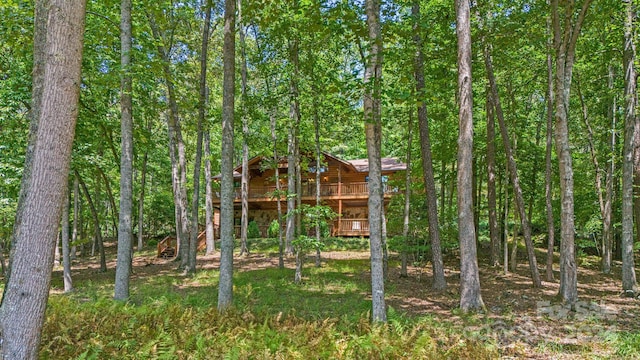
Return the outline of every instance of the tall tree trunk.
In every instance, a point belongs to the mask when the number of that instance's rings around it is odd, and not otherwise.
[[[321,204],[321,179],[322,157],[320,138],[320,117],[318,113],[317,97],[313,97],[313,118],[315,141],[316,158],[315,171],[315,203],[318,208]],[[315,267],[321,267],[321,256],[319,243],[320,245],[322,238],[320,222],[316,221],[315,227],[316,245],[316,250]],[[321,93],[318,89],[314,89],[314,93],[318,94]]]
[[[17,213],[12,237],[11,264],[0,308],[0,357],[7,359],[37,359],[49,290],[53,260],[53,252],[66,192],[72,146],[77,118],[84,26],[85,0],[73,1],[44,0],[35,2],[34,62],[38,68],[33,74],[32,123],[29,129],[37,132],[30,135],[28,154],[22,181]]]
[[[277,210],[278,232],[279,256],[279,268],[284,269],[284,261],[283,257],[284,253],[284,240],[282,230],[282,215],[281,192],[279,169],[279,158],[277,150],[276,118],[275,111],[272,110],[270,114],[270,128],[273,145],[274,167],[275,173],[274,177],[276,193]]]
[[[133,196],[133,134],[131,60],[130,55],[132,42],[131,25],[131,0],[121,0],[121,21],[120,25],[121,47],[121,154],[120,169],[121,173],[120,182],[120,204],[118,234],[117,261],[116,267],[114,300],[125,300],[129,298],[129,276],[131,272],[132,254],[132,230],[133,224],[132,220]]]
[[[238,0],[237,4],[238,10],[238,18],[240,38],[241,62],[241,109],[242,131],[242,166],[241,189],[241,217],[240,256],[248,255],[249,251],[247,243],[248,217],[248,195],[249,177],[248,164],[249,156],[248,139],[249,135],[248,112],[247,106],[248,102],[247,85],[247,61],[246,50],[245,33],[243,27],[242,17],[241,0]]]
[[[634,241],[633,230],[633,154],[635,133],[638,129],[636,109],[637,101],[635,58],[635,29],[634,22],[636,15],[636,10],[632,1],[628,1],[625,20],[624,41],[625,105],[623,159],[622,192],[622,237],[621,241],[622,253],[622,285],[625,296],[634,297],[638,291],[635,270],[633,245]]]
[[[144,246],[144,202],[145,192],[147,171],[148,153],[149,152],[145,151],[143,158],[141,174],[140,187],[140,192],[138,202],[138,234],[137,251],[141,251]]]
[[[548,39],[547,44],[548,49],[547,56],[547,78],[546,111],[546,136],[545,159],[545,202],[547,234],[546,281],[554,281],[553,268],[554,249],[555,237],[555,227],[552,203],[552,158],[553,136],[553,121],[554,117],[553,110],[554,97],[553,86],[553,71],[552,48],[551,39]],[[550,28],[549,20],[547,20],[547,28]]]
[[[584,0],[582,7],[576,19],[572,0],[569,4],[564,5],[562,14],[559,9],[559,0],[551,0],[551,7],[553,31],[553,42],[556,55],[555,94],[556,150],[558,154],[559,166],[561,198],[561,235],[560,258],[560,285],[559,294],[563,302],[569,304],[573,307],[577,299],[577,268],[575,247],[574,202],[573,188],[574,190],[572,158],[569,141],[568,124],[569,97],[577,39],[580,33],[582,24],[592,0]]]
[[[204,137],[204,144],[205,166],[204,164],[206,195],[206,205],[205,203],[206,220],[205,224],[206,228],[206,254],[209,255],[215,253],[215,246],[213,216],[214,216],[213,205],[213,192],[211,178],[211,162],[210,139],[210,134],[208,130],[205,130]]]
[[[289,57],[293,67],[293,73],[290,79],[290,103],[288,145],[288,165],[287,176],[288,180],[287,201],[286,254],[290,256],[294,254],[294,250],[292,244],[293,239],[299,231],[296,227],[296,218],[299,217],[295,214],[296,204],[298,199],[301,195],[297,189],[298,177],[297,171],[298,157],[298,129],[300,125],[299,92],[298,94],[298,72],[299,60],[298,41],[296,37],[289,43]]]
[[[203,23],[202,41],[200,57],[199,101],[198,108],[199,106],[197,125],[197,135],[196,152],[194,168],[194,186],[192,198],[191,229],[189,245],[189,256],[186,271],[189,275],[195,273],[196,269],[196,265],[199,227],[198,221],[200,193],[200,175],[202,160],[203,124],[206,120],[207,92],[207,84],[206,80],[207,70],[207,65],[208,43],[210,28],[212,1],[208,0],[206,4],[204,25]]]
[[[186,159],[184,143],[182,136],[179,114],[174,85],[171,72],[169,50],[163,45],[164,39],[157,26],[153,17],[149,15],[149,20],[153,35],[157,42],[157,46],[158,52],[162,60],[163,71],[167,88],[167,95],[169,106],[169,114],[167,119],[170,155],[172,164],[172,180],[174,196],[175,213],[176,221],[176,235],[178,247],[178,255],[180,259],[180,269],[186,268],[188,262],[189,246],[189,225],[186,186]]]
[[[602,254],[602,272],[608,275],[611,271],[613,232],[612,219],[613,213],[612,209],[613,197],[613,186],[615,170],[616,156],[616,113],[617,109],[616,98],[614,94],[609,111],[609,117],[611,121],[611,127],[609,143],[610,145],[610,155],[608,161],[608,170],[606,176],[605,185],[606,191],[605,195],[603,221]],[[614,80],[613,66],[609,66],[608,89],[613,92]],[[635,156],[640,161],[639,153],[636,151]],[[634,159],[634,170],[637,171],[636,164]],[[636,140],[640,133],[636,131]],[[635,208],[640,209],[640,205]],[[636,218],[637,222],[640,218]]]
[[[111,222],[116,238],[118,237],[118,224],[119,214],[111,186],[110,180],[106,175],[100,166],[96,167],[97,172],[104,182],[107,195],[109,203],[109,207],[111,208]]]
[[[486,113],[487,111],[487,173],[488,177],[487,184],[487,200],[489,224],[490,244],[490,265],[494,267],[499,265],[500,251],[500,238],[496,202],[496,158],[495,135],[495,118],[490,89],[488,89],[487,94]]]
[[[509,231],[509,201],[508,190],[509,188],[508,183],[508,179],[505,179],[504,195],[503,206],[504,206],[503,219],[503,271],[505,275],[509,272],[509,249],[508,245]]]
[[[71,273],[70,244],[70,236],[69,232],[70,228],[70,224],[69,220],[70,214],[70,196],[68,187],[67,185],[62,214],[62,222],[61,226],[62,230],[61,232],[62,252],[63,276],[64,293],[67,293],[73,290],[73,287]]]
[[[224,311],[232,305],[233,297],[233,259],[234,237],[234,180],[233,175],[234,141],[235,81],[235,0],[225,0],[224,26],[223,63],[223,94],[222,129],[221,174],[221,241],[220,274],[218,298],[218,311]]]
[[[472,88],[471,53],[470,14],[469,3],[465,0],[456,0],[456,28],[458,48],[458,88],[459,118],[458,157],[457,186],[458,221],[461,269],[460,275],[461,293],[460,308],[465,312],[483,309],[484,305],[480,291],[480,283],[477,256],[476,241],[472,196],[473,126],[472,109],[473,105]]]
[[[73,245],[70,250],[70,256],[72,260],[76,259],[76,245],[79,238],[79,233],[81,219],[80,202],[79,182],[77,177],[74,173],[73,192],[73,227],[71,240]]]
[[[537,265],[537,260],[535,254],[535,250],[531,235],[531,229],[526,211],[525,205],[513,149],[511,143],[505,121],[495,78],[493,71],[491,56],[491,44],[485,44],[484,55],[487,75],[492,94],[492,99],[498,120],[501,135],[503,140],[511,182],[514,190],[514,197],[523,232],[529,263],[533,286],[537,288],[541,287],[541,281]],[[517,239],[517,232],[513,238]],[[513,245],[517,247],[517,240]],[[514,257],[513,262],[517,261]]]
[[[413,126],[413,109],[409,107],[409,118],[407,126],[407,148],[406,161],[405,184],[403,218],[403,227],[402,234],[404,245],[403,243],[401,254],[401,266],[400,277],[408,277],[407,269],[408,255],[407,251],[410,220],[410,210],[411,188],[411,162],[412,148]]]
[[[106,259],[102,235],[99,216],[97,209],[91,197],[86,184],[80,176],[77,170],[74,170],[75,174],[78,179],[85,196],[91,212],[94,224],[95,241],[93,243],[97,245],[100,258],[100,272],[107,272]]]
[[[387,322],[384,294],[384,279],[382,241],[382,222],[381,217],[383,202],[381,170],[381,122],[380,95],[382,75],[382,42],[380,26],[380,0],[366,0],[365,4],[369,43],[369,57],[365,68],[364,81],[365,88],[364,99],[364,114],[366,141],[369,169],[369,194],[368,205],[370,233],[372,300],[372,322]]]
[[[424,99],[425,95],[425,85],[423,65],[424,61],[423,51],[422,32],[419,25],[420,21],[420,6],[419,1],[414,0],[412,8],[414,35],[414,43],[416,47],[416,52],[414,62],[414,72],[416,83],[416,93],[418,97],[418,120],[420,136],[421,152],[424,182],[427,199],[429,230],[429,235],[431,243],[432,261],[432,267],[434,275],[432,289],[439,291],[446,288],[446,281],[444,275],[444,268],[441,248],[440,231],[438,217],[437,199],[434,176],[429,129],[426,104]]]

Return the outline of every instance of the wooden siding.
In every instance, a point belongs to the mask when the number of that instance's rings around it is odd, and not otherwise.
[[[327,156],[323,166],[325,171],[321,172],[321,185],[320,190],[323,203],[330,206],[339,216],[330,225],[330,231],[333,236],[369,236],[368,210],[366,205],[369,191],[367,180],[368,172],[358,172],[350,163],[340,161]],[[262,236],[267,236],[267,230],[272,221],[277,219],[275,191],[275,171],[271,169],[262,169],[260,161],[252,161],[249,166],[250,179],[248,188],[249,206],[249,221],[255,221],[259,228]],[[314,205],[316,196],[316,173],[303,169],[302,174],[301,198],[303,202]],[[234,224],[239,237],[241,195],[239,185],[235,190],[235,203],[236,211]],[[287,166],[286,161],[281,161],[279,166],[281,190],[285,191],[287,187]],[[391,195],[398,190],[385,187],[385,204],[390,199]],[[214,204],[220,204],[219,193],[214,192],[213,200]],[[286,212],[286,201],[282,195],[283,216]],[[390,176],[396,171],[383,171],[382,176]],[[315,161],[309,161],[309,167],[315,167]],[[219,224],[219,218],[215,218],[213,224]],[[238,186],[240,181],[236,178]]]

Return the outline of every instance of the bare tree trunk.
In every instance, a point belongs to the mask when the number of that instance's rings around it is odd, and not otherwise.
[[[0,357],[7,359],[37,359],[49,291],[53,261],[53,253],[66,191],[76,121],[77,117],[84,27],[85,0],[73,1],[44,0],[35,2],[34,62],[37,67],[33,74],[32,123],[29,129],[37,132],[30,135],[28,151],[22,183],[12,240],[11,263],[0,310]]]
[[[206,80],[207,70],[207,65],[208,43],[210,28],[212,2],[208,0],[206,4],[205,14],[205,18],[203,26],[201,50],[200,57],[199,101],[199,108],[197,124],[197,134],[196,151],[194,169],[194,186],[192,198],[191,230],[189,244],[188,263],[186,269],[186,274],[194,274],[196,270],[199,226],[198,221],[200,193],[200,175],[202,160],[203,124],[206,119],[207,93],[207,84]]]
[[[477,258],[476,239],[472,196],[473,127],[472,108],[473,108],[471,58],[470,10],[468,1],[462,0],[456,0],[456,28],[458,48],[458,87],[459,119],[458,156],[457,187],[458,221],[461,269],[460,275],[461,291],[460,307],[463,312],[482,310],[484,306],[480,291],[480,282]]]
[[[537,265],[537,260],[535,255],[535,251],[531,235],[531,229],[526,211],[525,205],[513,149],[511,143],[505,121],[495,78],[493,71],[491,55],[491,44],[485,44],[484,56],[487,75],[492,94],[492,100],[494,105],[505,150],[509,172],[514,191],[514,197],[523,232],[529,263],[533,286],[537,288],[541,287],[541,281]],[[517,234],[514,234],[514,239],[517,239]],[[517,250],[517,240],[515,244]],[[516,262],[515,258],[511,259]]]
[[[70,227],[69,219],[70,215],[70,196],[67,185],[62,215],[61,233],[62,251],[63,277],[64,292],[67,293],[73,290],[71,271],[70,246],[69,247],[70,239],[69,233]]]
[[[496,205],[496,158],[495,135],[495,120],[491,95],[491,92],[488,88],[487,95],[487,101],[486,105],[487,119],[487,173],[488,177],[487,184],[487,200],[489,224],[490,244],[490,264],[492,267],[499,266],[500,250],[500,238]]]
[[[105,185],[105,188],[109,202],[109,206],[111,209],[111,223],[115,233],[115,237],[118,238],[118,224],[119,214],[111,186],[110,180],[106,175],[100,166],[96,166],[96,169],[99,175],[103,180]],[[108,230],[106,234],[109,234]]]
[[[172,178],[174,197],[176,224],[176,233],[178,248],[178,255],[180,259],[180,269],[186,268],[188,262],[189,246],[189,225],[186,186],[186,161],[184,143],[182,136],[178,108],[170,65],[169,51],[163,45],[164,39],[157,26],[152,16],[148,16],[153,35],[157,42],[158,51],[163,61],[163,70],[166,82],[169,107],[168,125],[169,147],[172,164]]]
[[[548,42],[547,65],[547,73],[546,126],[545,170],[545,204],[546,214],[547,236],[546,278],[547,281],[554,281],[553,268],[554,249],[555,237],[555,228],[552,201],[552,158],[553,136],[553,120],[554,116],[553,111],[554,96],[553,91],[553,64],[551,52],[552,48],[551,42],[549,38]],[[551,27],[547,19],[547,28]]]
[[[140,185],[140,192],[138,202],[138,236],[137,251],[141,251],[144,246],[144,208],[144,202],[146,181],[147,169],[148,156],[148,152],[145,151],[143,158]]]
[[[73,227],[71,240],[73,245],[71,247],[70,252],[70,256],[71,260],[76,260],[76,246],[78,239],[79,234],[78,233],[80,226],[81,217],[80,206],[80,201],[79,184],[78,179],[74,173],[73,194],[73,204],[74,208],[73,213]]]
[[[240,38],[241,60],[241,100],[242,140],[242,166],[241,189],[241,217],[240,256],[248,255],[249,251],[247,243],[248,217],[248,196],[249,174],[248,169],[249,151],[248,144],[249,130],[247,108],[247,102],[248,98],[247,89],[247,61],[246,52],[245,33],[243,27],[242,17],[241,0],[238,0],[237,4],[238,10],[238,18]]]
[[[297,186],[297,180],[298,176],[297,171],[298,155],[297,151],[298,147],[297,143],[298,129],[300,125],[299,95],[298,90],[298,47],[298,41],[294,38],[289,45],[289,54],[290,60],[293,66],[293,73],[290,79],[290,111],[289,115],[290,121],[288,139],[288,167],[287,176],[288,180],[287,201],[286,249],[285,253],[290,256],[294,254],[294,250],[292,245],[292,241],[300,229],[296,229],[296,220],[297,216],[295,212],[297,200],[300,195]]]
[[[91,212],[93,219],[94,224],[95,240],[95,244],[97,245],[100,257],[100,272],[106,272],[107,270],[105,253],[100,224],[99,216],[95,205],[91,197],[87,187],[85,183],[79,174],[77,170],[74,170],[85,196]]]
[[[635,46],[634,39],[636,35],[634,24],[636,16],[636,11],[633,1],[628,1],[625,22],[624,62],[625,84],[625,119],[623,154],[622,197],[622,237],[621,241],[622,253],[622,288],[625,296],[634,297],[638,292],[634,261],[633,210],[633,180],[634,140],[638,125],[636,112],[637,98],[635,60]]]
[[[133,227],[132,215],[133,201],[133,134],[131,62],[130,54],[132,42],[131,23],[131,0],[121,0],[121,21],[120,25],[121,47],[121,155],[120,170],[121,174],[120,183],[120,204],[118,234],[117,261],[116,267],[114,300],[125,300],[129,298],[129,277],[131,272]]]
[[[570,304],[572,308],[577,300],[577,268],[575,246],[574,203],[573,187],[574,189],[572,158],[569,141],[568,128],[568,115],[570,90],[575,54],[575,48],[585,16],[592,0],[585,0],[577,17],[574,22],[574,7],[569,4],[564,5],[562,14],[559,9],[558,0],[551,0],[551,6],[554,46],[556,54],[555,94],[556,150],[558,154],[561,196],[561,236],[560,259],[560,284],[559,295],[564,303]]]
[[[409,118],[407,126],[407,148],[406,161],[405,184],[403,218],[403,230],[402,234],[404,243],[402,248],[401,257],[401,266],[400,277],[408,277],[407,268],[408,257],[407,250],[410,219],[410,209],[411,187],[411,156],[412,148],[413,126],[413,109],[409,108]]]
[[[425,85],[423,65],[424,59],[422,49],[423,45],[422,40],[422,31],[419,31],[420,7],[419,1],[415,0],[412,7],[412,15],[414,18],[414,42],[416,47],[416,51],[414,63],[414,73],[416,81],[416,93],[420,100],[418,103],[418,119],[420,138],[423,173],[427,201],[429,229],[429,235],[431,243],[432,259],[432,267],[434,275],[432,289],[439,291],[446,288],[446,281],[444,275],[444,268],[442,256],[439,223],[438,218],[437,199],[434,176],[428,120],[426,104],[424,100]]]
[[[205,171],[206,201],[206,254],[209,255],[215,252],[214,227],[213,220],[214,213],[213,208],[213,193],[211,179],[211,166],[210,135],[209,131],[207,129],[204,134],[204,145],[205,163],[204,167]]]
[[[322,155],[320,141],[320,129],[318,107],[316,97],[313,97],[313,118],[315,138],[316,161],[315,168],[315,201],[317,207],[321,205],[321,179]],[[321,267],[321,260],[320,245],[322,238],[320,224],[319,220],[315,225],[316,245],[316,250],[315,267]],[[320,93],[316,88],[315,93]]]
[[[232,305],[233,297],[233,259],[234,237],[234,180],[233,175],[234,139],[235,83],[235,0],[225,0],[223,60],[223,97],[222,130],[221,175],[221,243],[220,274],[218,298],[218,311],[224,311]]]
[[[387,322],[384,294],[384,276],[383,265],[381,208],[383,204],[381,169],[381,142],[380,91],[382,71],[382,42],[380,26],[380,4],[378,0],[366,0],[365,4],[369,42],[369,57],[365,68],[364,81],[365,88],[364,99],[364,117],[369,169],[369,193],[368,206],[370,230],[371,270],[372,296],[372,322]]]
[[[604,204],[603,223],[602,252],[602,269],[603,273],[607,274],[611,272],[612,251],[613,234],[612,219],[613,190],[613,186],[615,170],[616,156],[616,112],[617,106],[616,101],[616,97],[614,94],[609,112],[609,116],[611,121],[610,144],[610,156],[608,160],[608,170],[606,176],[605,185],[606,191]],[[609,73],[608,86],[612,93],[614,78],[613,67],[609,66]],[[640,166],[634,159],[634,170],[638,171],[635,165]],[[635,157],[640,161],[639,153],[636,150]],[[636,131],[636,139],[640,140],[638,136],[640,133]],[[640,211],[640,206],[635,207]],[[640,220],[637,216],[636,221]],[[638,178],[634,176],[634,180]]]
[[[504,203],[503,201],[504,209],[504,222],[503,229],[504,231],[503,236],[504,240],[503,247],[503,269],[505,276],[509,271],[509,249],[508,245],[509,231],[509,208],[508,185],[508,179],[505,179],[507,183],[504,188]]]
[[[279,169],[279,158],[277,150],[276,118],[274,111],[272,109],[270,116],[270,126],[271,134],[273,145],[273,151],[275,171],[275,184],[277,200],[277,210],[278,232],[279,256],[279,268],[282,269],[284,268],[284,261],[283,257],[284,253],[284,240],[282,230],[282,215],[281,192]]]

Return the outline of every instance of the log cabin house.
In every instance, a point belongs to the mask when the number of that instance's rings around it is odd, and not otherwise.
[[[330,226],[331,236],[369,236],[368,205],[368,159],[344,160],[323,151],[322,165],[319,170],[321,182],[320,190],[322,203],[331,207],[338,215]],[[277,218],[277,200],[273,196],[275,189],[275,170],[268,165],[274,161],[259,155],[249,160],[248,209],[249,222],[255,221],[263,237],[267,237],[267,230],[272,221]],[[301,202],[316,205],[316,169],[314,156],[308,156],[300,162],[307,165],[301,165]],[[394,158],[382,158],[382,172],[384,188],[384,204],[387,205],[391,197],[397,190],[387,185],[389,180],[396,172],[406,170],[406,165]],[[241,207],[241,181],[242,165],[234,168],[234,183],[235,191],[234,206],[235,210],[234,219],[236,237],[240,237]],[[278,163],[280,187],[282,191],[287,189],[287,174],[288,166],[286,156]],[[219,192],[214,192],[213,199],[215,210],[214,219],[215,237],[219,238],[219,207],[220,203]],[[286,200],[281,200],[283,215],[286,215]],[[215,177],[219,181],[219,175]]]

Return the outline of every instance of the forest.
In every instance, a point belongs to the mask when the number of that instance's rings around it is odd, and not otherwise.
[[[0,5],[0,250],[2,300],[0,304],[0,355],[10,359],[199,359],[218,358],[349,359],[640,358],[640,293],[636,278],[640,230],[640,121],[637,108],[637,0],[454,0],[155,0],[4,0]],[[321,188],[332,170],[329,160],[358,171],[367,169],[358,203],[366,214],[350,221]],[[249,211],[254,174],[266,174],[264,200],[275,217],[263,227]],[[344,219],[367,227],[367,236],[334,236],[333,226]],[[338,169],[336,193],[343,197],[343,175]],[[391,174],[387,160],[399,165]]]

